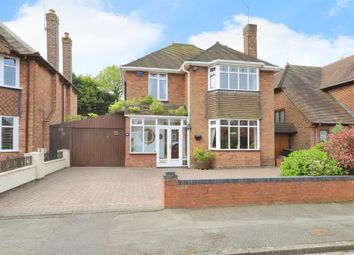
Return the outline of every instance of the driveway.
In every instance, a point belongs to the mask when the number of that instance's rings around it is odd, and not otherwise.
[[[117,211],[121,212],[136,211],[154,211],[163,209],[162,196],[162,177],[165,171],[175,171],[181,179],[243,178],[244,177],[266,177],[278,175],[279,171],[277,168],[254,168],[227,170],[213,170],[205,171],[185,169],[127,168],[119,168],[115,167],[101,168],[87,167],[77,168],[73,167],[52,174],[39,181],[33,182],[0,195],[0,216],[42,215],[53,214],[87,213],[100,212],[110,212]]]

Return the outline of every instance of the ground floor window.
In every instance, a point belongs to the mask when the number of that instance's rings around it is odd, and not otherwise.
[[[209,120],[209,149],[226,150],[255,150],[259,149],[259,120]]]
[[[158,141],[162,139],[162,135],[157,133],[158,126],[182,126],[183,134],[185,135],[183,140],[186,140],[186,120],[184,119],[155,118],[131,118],[130,141],[130,153],[156,153],[157,149],[160,146]],[[186,154],[187,146],[184,145],[183,150],[183,154]]]
[[[0,116],[0,151],[4,152],[9,151],[14,151],[18,150],[18,117],[6,116]]]
[[[324,142],[327,141],[328,137],[328,131],[326,130],[320,130],[320,142]]]

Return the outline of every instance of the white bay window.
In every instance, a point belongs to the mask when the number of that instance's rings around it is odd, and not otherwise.
[[[221,89],[226,90],[254,91],[259,91],[259,71],[256,67],[235,66],[220,65],[209,68],[209,90]]]
[[[259,150],[259,120],[209,120],[209,148],[216,150]]]
[[[161,101],[167,101],[168,99],[168,78],[167,74],[163,74],[149,73],[148,88],[148,94],[154,98]]]

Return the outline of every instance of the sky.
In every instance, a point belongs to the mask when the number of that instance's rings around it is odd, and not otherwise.
[[[69,32],[73,42],[73,69],[75,73],[95,75],[106,66],[124,64],[174,42],[183,43],[192,43],[204,49],[218,42],[243,52],[242,28],[248,23],[258,24],[258,58],[283,67],[286,63],[302,65],[322,66],[354,53],[354,0],[289,0],[285,1],[275,0],[220,0],[216,1],[198,0],[46,0],[1,0],[0,20],[45,57],[46,53],[44,14],[49,9],[55,9],[60,21],[60,37],[65,32]]]

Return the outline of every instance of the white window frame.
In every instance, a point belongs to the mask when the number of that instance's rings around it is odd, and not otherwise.
[[[19,58],[5,55],[0,55],[0,87],[4,87],[8,88],[19,89],[20,87],[20,63],[19,65],[20,60]],[[5,58],[9,58],[14,59],[16,63],[15,82],[15,86],[6,85],[5,82],[5,72],[4,74],[5,68],[5,64],[4,60]]]
[[[166,73],[150,73],[149,71],[148,80],[148,93],[150,96],[150,79],[157,79],[157,97],[156,99],[160,101],[168,101],[168,86],[169,88],[168,81],[168,74]],[[167,80],[166,81],[166,98],[161,98],[160,95],[160,80]],[[160,75],[165,75],[166,78],[162,79],[160,77]],[[151,77],[151,75],[157,75],[157,77]]]
[[[259,92],[259,68],[251,66],[233,65],[228,65],[224,64],[226,65],[217,65],[213,66],[208,69],[208,90],[210,91],[222,89],[220,90],[244,91],[255,92]],[[256,89],[254,90],[249,89],[250,77],[250,75],[254,75],[255,74],[249,72],[249,69],[248,69],[247,73],[241,73],[239,69],[239,68],[252,68],[256,69],[256,74],[255,72],[256,80]],[[228,88],[221,88],[220,80],[221,66],[226,66],[228,69],[227,74],[228,72]],[[237,89],[230,88],[230,73],[232,73],[237,74],[238,84],[238,85]],[[240,89],[240,74],[247,74],[247,89]],[[211,88],[211,86],[210,79],[212,74],[214,74],[215,72],[216,80],[216,84],[215,88]],[[234,67],[237,68],[237,72],[230,72],[230,67]],[[214,67],[216,71],[211,71]]]
[[[225,151],[256,151],[260,150],[260,121],[255,119],[210,119],[208,123],[208,146],[210,150]],[[230,146],[230,127],[234,127],[234,125],[230,125],[230,121],[238,121],[238,148],[236,149],[231,149]],[[221,125],[221,120],[227,120],[228,122],[228,140],[229,148],[225,149],[222,149],[221,146],[220,135],[221,137],[221,126],[225,126],[226,125]],[[249,128],[252,127],[256,127],[257,129],[257,147],[252,149],[249,148]],[[244,148],[240,148],[240,127],[247,127],[247,140],[248,148],[246,149]],[[212,148],[211,144],[212,142],[210,138],[211,132],[211,128],[216,128],[216,148]],[[249,121],[257,121],[257,125],[255,126],[251,126],[249,125]],[[240,121],[248,121],[247,126],[241,125],[240,126]],[[212,121],[215,121],[215,124],[211,124]]]
[[[19,117],[15,116],[0,116],[0,152],[15,152],[19,151]],[[2,128],[5,127],[9,127],[7,126],[3,126],[2,123],[2,119],[3,117],[8,118],[13,118],[13,149],[2,149]]]

